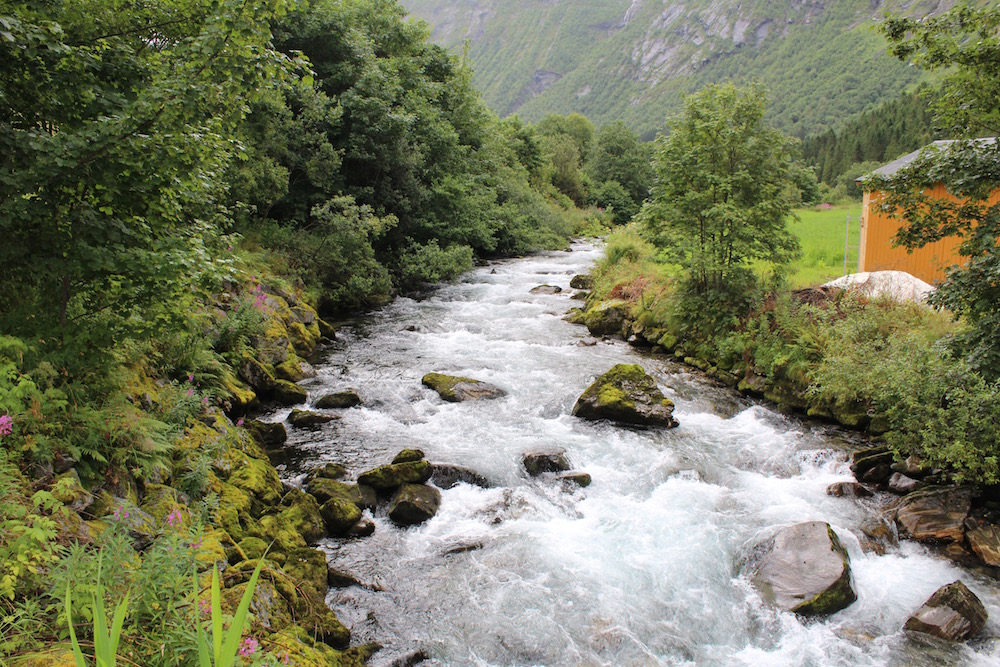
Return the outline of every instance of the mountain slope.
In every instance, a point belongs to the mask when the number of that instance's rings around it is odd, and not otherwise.
[[[424,19],[433,27],[435,41],[459,50],[467,43],[477,82],[487,101],[502,115],[516,113],[533,122],[548,113],[582,112],[600,126],[619,118],[647,137],[663,127],[667,116],[679,109],[682,95],[715,81],[762,81],[770,91],[770,121],[786,131],[801,136],[838,126],[846,117],[897,95],[918,79],[919,73],[885,54],[885,43],[872,27],[887,9],[917,14],[942,11],[951,1],[902,2],[898,0],[765,0],[751,3],[740,0],[591,0],[582,3],[565,0],[400,0],[413,16]]]

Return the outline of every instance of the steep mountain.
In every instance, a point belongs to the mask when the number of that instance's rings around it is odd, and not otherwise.
[[[938,13],[952,4],[952,0],[684,0],[400,0],[412,15],[431,24],[435,41],[457,50],[468,49],[477,83],[489,104],[502,115],[515,114],[534,122],[548,113],[582,112],[599,125],[620,119],[647,137],[663,127],[666,117],[680,107],[682,96],[710,82],[759,80],[770,90],[770,121],[787,132],[802,136],[839,127],[846,117],[898,96],[921,75],[885,53],[885,43],[872,27],[887,10],[916,14]]]

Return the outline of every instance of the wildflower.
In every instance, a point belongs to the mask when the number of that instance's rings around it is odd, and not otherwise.
[[[0,436],[10,435],[12,431],[13,420],[10,416],[5,414],[6,415],[0,415]]]
[[[208,396],[205,396],[206,397],[203,397],[202,402],[205,406],[206,405],[209,403],[209,399]]]
[[[186,393],[187,396],[189,397],[193,396],[194,392],[194,390],[192,389],[188,389]]]
[[[169,526],[173,527],[177,525],[181,522],[182,515],[179,508],[174,508],[168,515],[166,519]]]
[[[247,657],[255,653],[259,643],[257,640],[251,637],[247,637],[242,641],[239,651],[239,655],[243,657]]]
[[[127,519],[129,516],[129,512],[124,506],[120,505],[114,510],[113,517],[116,520]]]
[[[188,382],[191,383],[195,382],[194,381],[194,375],[193,373],[188,375]]]
[[[198,601],[199,612],[202,617],[210,615],[211,611],[211,605],[209,601],[204,599]]]
[[[290,654],[286,651],[282,653],[276,655],[281,661],[281,665],[290,665]]]
[[[237,426],[243,426],[244,424],[244,420],[243,418],[239,418],[237,422]]]

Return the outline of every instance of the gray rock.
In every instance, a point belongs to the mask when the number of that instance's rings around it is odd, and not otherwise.
[[[539,294],[552,295],[560,293],[563,291],[561,287],[546,284],[544,285],[540,285],[531,289],[529,293],[535,294]]]
[[[932,487],[909,494],[903,498],[896,514],[896,522],[915,540],[926,541],[962,542],[964,537],[964,524],[971,507],[972,491],[966,488],[954,487]]]
[[[838,482],[829,485],[826,490],[827,495],[838,497],[844,497],[865,498],[873,496],[872,492],[861,484],[856,482]]]
[[[582,471],[567,471],[556,476],[556,479],[567,484],[574,485],[582,488],[587,487],[592,483],[592,478],[590,474]]]
[[[337,418],[333,415],[318,413],[305,410],[293,409],[288,417],[288,421],[294,426],[302,428],[320,425],[332,421]]]
[[[986,609],[980,600],[960,581],[956,581],[937,590],[906,622],[904,626],[905,630],[927,634],[950,641],[964,641],[974,636],[985,626],[988,616]]]
[[[889,490],[900,495],[905,495],[916,491],[925,486],[923,482],[912,478],[898,472],[893,473],[888,482]]]
[[[347,532],[348,537],[358,538],[370,536],[375,532],[376,528],[375,522],[368,518],[362,518],[350,527]]]
[[[522,453],[522,462],[527,472],[532,476],[538,476],[547,472],[561,472],[570,470],[571,466],[566,456],[565,448],[550,448],[529,451]]]
[[[775,536],[773,547],[764,560],[754,579],[755,584],[767,600],[784,610],[806,615],[822,615],[834,613],[852,604],[858,597],[852,587],[849,557],[830,525],[823,522],[807,522],[788,527]]]
[[[266,448],[281,447],[287,440],[287,432],[285,426],[280,423],[263,422],[258,420],[251,420],[246,425],[251,434],[260,444]]]
[[[593,279],[590,275],[584,274],[578,274],[573,276],[570,282],[570,287],[574,289],[589,290],[593,288]]]
[[[505,396],[506,392],[492,384],[471,378],[445,375],[440,373],[429,373],[422,378],[422,384],[436,391],[442,399],[451,402],[461,402],[473,400],[495,399]]]
[[[391,502],[388,514],[395,523],[406,526],[419,524],[433,517],[438,511],[441,501],[441,495],[439,489],[423,484],[403,484],[396,492]]]
[[[484,477],[474,470],[461,466],[446,464],[432,464],[432,474],[430,481],[442,489],[449,489],[460,483],[464,483],[483,488],[491,488],[491,484]]]

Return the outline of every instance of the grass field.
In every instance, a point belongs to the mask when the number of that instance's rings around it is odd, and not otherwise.
[[[794,289],[823,283],[844,275],[845,228],[847,216],[851,217],[848,241],[847,273],[856,273],[857,269],[861,205],[857,204],[827,208],[806,208],[797,210],[798,221],[792,220],[789,227],[799,239],[803,256],[790,266],[789,283]]]

